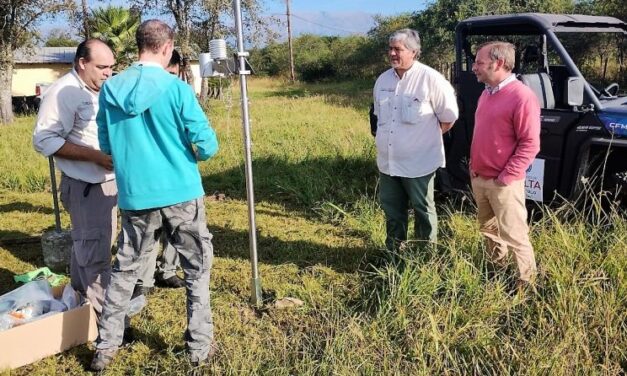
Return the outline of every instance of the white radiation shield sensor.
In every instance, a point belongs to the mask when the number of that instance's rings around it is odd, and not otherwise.
[[[200,75],[204,78],[213,76],[213,60],[211,54],[212,53],[201,53],[199,56],[199,61]]]
[[[227,52],[226,41],[223,39],[214,39],[209,42],[209,50],[213,59],[217,61],[222,60],[227,60]]]

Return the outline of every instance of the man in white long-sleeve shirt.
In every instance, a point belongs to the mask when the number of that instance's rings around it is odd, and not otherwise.
[[[77,47],[73,70],[59,79],[46,91],[41,104],[33,136],[33,147],[44,156],[54,156],[57,167],[61,170],[60,199],[71,217],[73,242],[70,271],[72,287],[83,294],[90,301],[99,317],[105,292],[109,283],[111,271],[111,245],[117,230],[117,190],[111,157],[101,152],[99,148],[96,120],[100,87],[111,74],[115,60],[111,49],[100,40],[91,39],[83,42]]]
[[[458,109],[453,88],[443,76],[433,69],[417,61],[420,55],[420,38],[415,30],[403,29],[391,34],[388,55],[391,67],[379,76],[373,89],[374,113],[378,118],[376,134],[377,162],[380,174],[379,187],[381,204],[386,217],[386,247],[391,250],[398,248],[407,240],[409,205],[415,210],[415,240],[427,244],[437,242],[437,218],[434,197],[434,182],[436,170],[445,164],[442,134],[450,129],[458,116]]]

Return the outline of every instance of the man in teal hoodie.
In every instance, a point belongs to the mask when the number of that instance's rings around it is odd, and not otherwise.
[[[100,108],[97,116],[98,134],[101,151],[112,156],[119,195],[119,206],[122,217],[122,229],[118,241],[119,248],[113,267],[111,281],[105,297],[95,355],[90,368],[100,372],[110,363],[122,342],[125,313],[140,271],[150,260],[159,231],[163,227],[169,241],[178,250],[184,274],[186,286],[188,327],[185,334],[186,343],[193,365],[207,362],[216,350],[213,340],[213,324],[209,299],[209,278],[213,255],[212,236],[207,229],[203,199],[204,194],[197,163],[213,156],[218,149],[216,136],[198,103],[191,87],[165,70],[172,54],[174,32],[169,26],[159,20],[148,20],[141,24],[136,33],[140,61],[103,84],[99,100]]]

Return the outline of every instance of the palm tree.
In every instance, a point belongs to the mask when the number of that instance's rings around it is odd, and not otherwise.
[[[85,38],[89,38],[90,33],[89,32],[89,15],[87,1],[85,0],[81,0],[82,16],[82,24],[84,35]]]
[[[93,10],[90,20],[91,37],[100,39],[106,42],[112,49],[116,57],[118,70],[125,68],[133,61],[136,51],[135,33],[141,22],[139,14],[123,7],[115,6],[109,6]]]

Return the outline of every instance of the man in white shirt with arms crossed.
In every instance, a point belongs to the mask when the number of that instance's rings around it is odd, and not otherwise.
[[[377,162],[380,173],[380,199],[386,218],[386,247],[390,250],[395,250],[407,240],[409,203],[415,212],[415,240],[433,244],[437,241],[437,220],[434,198],[434,180],[436,170],[445,164],[442,134],[450,129],[458,116],[458,109],[453,87],[439,72],[417,61],[420,55],[420,39],[418,33],[410,28],[397,31],[390,37],[388,54],[391,68],[379,76],[374,87],[374,112],[378,119],[376,132]]]

